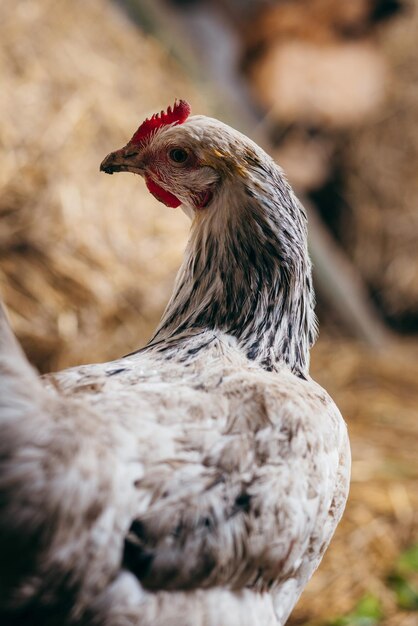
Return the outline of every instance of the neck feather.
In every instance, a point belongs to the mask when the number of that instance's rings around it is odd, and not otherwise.
[[[273,370],[280,364],[286,363],[296,375],[307,376],[309,367],[309,349],[316,338],[316,324],[310,262],[307,250],[307,232],[305,212],[275,164],[271,161],[261,169],[259,163],[250,170],[250,176],[237,180],[225,181],[219,194],[208,209],[198,213],[194,219],[184,260],[177,277],[172,297],[150,344],[173,338],[190,330],[210,329],[223,331],[235,337],[249,359],[257,361],[264,369]]]

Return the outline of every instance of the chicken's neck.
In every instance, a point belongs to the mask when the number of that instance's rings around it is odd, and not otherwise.
[[[284,362],[298,375],[306,376],[309,368],[309,350],[316,337],[316,327],[310,261],[308,257],[306,219],[303,209],[279,173],[273,168],[266,177],[265,171],[258,181],[256,176],[229,191],[227,185],[211,206],[197,214],[193,222],[190,238],[182,266],[177,277],[173,294],[151,343],[159,342],[191,330],[206,329],[219,329],[235,337],[249,359],[254,360],[267,370],[272,370]]]

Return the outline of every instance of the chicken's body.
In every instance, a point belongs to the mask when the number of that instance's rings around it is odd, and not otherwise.
[[[243,179],[244,186],[237,185],[235,205],[219,213],[227,198],[227,186],[207,170],[208,189],[198,186],[202,167],[212,171],[209,159],[191,174],[193,199],[205,205],[197,208],[181,198],[194,219],[190,244],[171,300],[153,339],[143,351],[110,363],[84,366],[39,379],[25,360],[2,318],[0,329],[0,365],[2,393],[0,401],[0,504],[1,508],[0,569],[0,624],[43,626],[282,626],[319,562],[342,514],[348,491],[350,456],[345,424],[330,397],[307,376],[308,350],[314,335],[313,303],[303,212],[275,165],[267,159],[259,174],[252,150],[262,151],[246,139],[243,149],[253,170],[249,175],[230,163],[227,169]],[[218,123],[206,118],[193,118],[152,132],[152,143],[187,127],[192,140],[202,142],[201,129]],[[120,151],[109,156],[102,167],[108,171],[122,169]],[[152,191],[161,196],[168,185],[168,177],[157,174]],[[281,232],[276,232],[273,212],[276,200],[290,215],[279,214]],[[217,140],[217,159],[225,158],[225,145]],[[122,158],[132,160],[132,141]],[[182,191],[166,196],[173,205]],[[245,217],[242,229],[237,210]]]

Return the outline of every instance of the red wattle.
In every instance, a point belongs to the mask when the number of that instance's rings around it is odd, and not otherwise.
[[[167,191],[157,184],[154,180],[147,176],[145,176],[146,185],[151,194],[159,201],[169,207],[174,208],[179,207],[182,203],[178,198],[171,193]]]

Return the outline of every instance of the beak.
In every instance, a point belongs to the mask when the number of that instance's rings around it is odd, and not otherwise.
[[[138,157],[138,151],[132,150],[132,147],[126,146],[125,147],[111,153],[105,157],[100,166],[100,171],[110,174],[117,172],[126,171],[138,174],[144,174],[144,168],[142,163]]]

